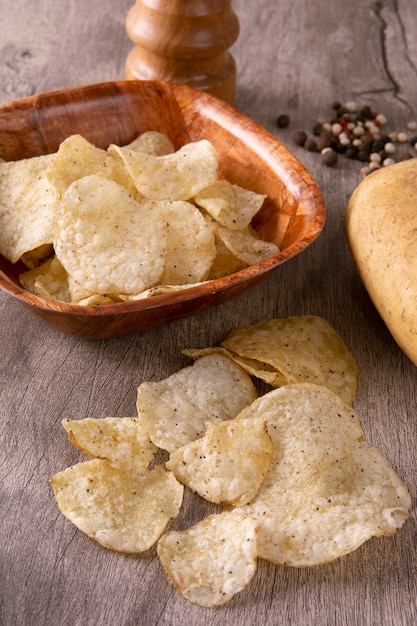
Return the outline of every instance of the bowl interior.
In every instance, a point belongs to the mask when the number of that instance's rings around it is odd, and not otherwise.
[[[216,292],[225,292],[222,301],[248,288],[281,263],[305,249],[321,232],[325,219],[325,210],[321,194],[314,180],[293,155],[276,139],[234,108],[207,94],[185,86],[153,81],[121,81],[79,87],[38,95],[0,106],[0,158],[13,160],[55,152],[63,140],[71,134],[79,133],[98,147],[107,148],[110,143],[127,144],[139,134],[148,130],[157,130],[167,135],[177,149],[188,142],[205,138],[210,140],[216,149],[219,161],[219,175],[232,182],[268,196],[252,223],[263,239],[275,242],[280,248],[280,253],[257,265],[199,287],[141,301],[96,307],[86,307],[49,301],[29,293],[20,286],[18,276],[22,269],[19,263],[13,265],[0,255],[0,286],[58,328],[60,322],[48,318],[54,313],[79,318],[109,316],[137,312],[137,320],[127,332],[155,325],[160,322],[140,321],[140,314],[149,308],[155,312],[160,307],[174,306],[172,311],[160,316],[162,323],[168,319],[193,313],[192,300],[197,311],[217,303]],[[181,309],[181,302],[186,302],[187,314]],[[79,330],[66,330],[64,322],[64,331],[79,334]],[[197,300],[204,297],[204,304]]]

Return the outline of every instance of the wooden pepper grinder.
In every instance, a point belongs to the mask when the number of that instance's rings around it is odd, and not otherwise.
[[[239,22],[231,6],[231,0],[137,0],[127,15],[125,24],[128,36],[136,44],[127,56],[125,70],[127,79],[162,80],[183,83],[210,93],[230,103],[234,101],[236,78],[236,63],[228,49],[236,40],[239,34]]]

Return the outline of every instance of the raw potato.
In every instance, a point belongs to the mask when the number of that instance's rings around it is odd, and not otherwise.
[[[346,232],[348,241],[360,275],[371,298],[395,340],[408,357],[417,365],[417,167],[417,159],[413,158],[376,171],[364,179],[355,190],[348,203],[346,214]]]

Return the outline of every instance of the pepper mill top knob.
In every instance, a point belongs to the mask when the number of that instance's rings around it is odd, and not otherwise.
[[[126,58],[125,70],[127,79],[162,80],[184,83],[212,94],[233,104],[236,79],[236,65],[233,57],[228,50],[236,40],[239,34],[239,22],[231,6],[231,0],[137,0],[127,14],[125,25],[128,36],[136,44]]]

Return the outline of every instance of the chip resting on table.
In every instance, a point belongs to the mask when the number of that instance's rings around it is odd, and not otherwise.
[[[210,515],[192,527],[181,531],[170,531],[163,536],[158,543],[158,555],[167,574],[178,590],[190,601],[204,607],[212,608],[226,603],[236,594],[246,587],[255,573],[257,561],[256,550],[256,524],[251,518],[232,512],[228,513]]]
[[[373,536],[392,535],[401,527],[408,517],[411,500],[406,486],[380,452],[365,441],[361,425],[355,411],[338,396],[323,386],[306,383],[285,386],[265,394],[239,415],[238,420],[258,418],[266,422],[273,444],[273,455],[269,471],[256,496],[250,504],[239,509],[243,513],[253,516],[258,525],[258,556],[277,564],[303,567],[323,564],[352,551]]]

